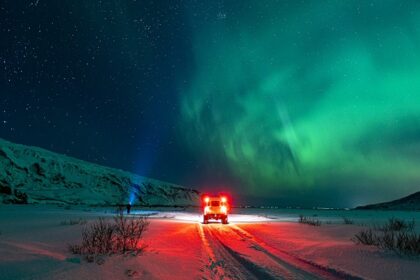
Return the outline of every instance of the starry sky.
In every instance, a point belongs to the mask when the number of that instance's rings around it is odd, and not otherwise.
[[[1,0],[0,8],[0,137],[19,143],[37,146],[93,162],[206,191],[228,191],[242,203],[308,206],[346,207],[392,199],[420,190],[420,2],[392,0],[352,1],[301,1],[249,0],[181,1],[111,0],[93,1]]]

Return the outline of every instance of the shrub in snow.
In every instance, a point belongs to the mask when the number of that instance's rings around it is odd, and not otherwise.
[[[145,248],[145,245],[140,243],[143,233],[146,231],[149,224],[146,217],[134,217],[132,216],[116,215],[112,221],[101,218],[85,227],[82,232],[82,244],[70,245],[69,249],[73,254],[92,255],[102,255],[116,253],[128,253],[126,252],[139,253]]]
[[[299,223],[307,224],[310,225],[315,226],[319,226],[321,225],[321,221],[319,219],[307,217],[302,215],[299,215]]]
[[[371,229],[371,228],[363,230],[356,234],[354,239],[356,243],[367,245],[373,245],[385,249],[394,251],[400,254],[409,255],[420,255],[420,235],[414,231],[415,221],[408,222],[398,219],[390,218],[385,225]]]
[[[368,230],[363,230],[356,234],[355,236],[355,240],[358,244],[359,243],[366,245],[378,245],[378,238],[376,234],[374,233],[372,229],[366,229]]]
[[[402,219],[394,218],[390,218],[384,225],[377,228],[378,230],[385,231],[401,231],[410,230],[410,231],[414,229],[415,222],[413,220],[409,222]]]
[[[347,217],[342,217],[343,219],[344,224],[354,224],[354,221],[351,219]]]

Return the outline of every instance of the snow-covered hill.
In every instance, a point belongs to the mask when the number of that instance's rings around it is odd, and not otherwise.
[[[0,139],[0,203],[52,203],[75,204],[104,205],[127,204],[131,198],[135,204],[150,205],[180,206],[195,205],[199,198],[199,191],[143,177],[127,172],[90,163],[39,148],[16,144]]]
[[[416,192],[416,193],[410,195],[399,199],[388,202],[381,203],[368,205],[364,206],[360,206],[356,207],[356,209],[361,210],[369,210],[373,209],[378,210],[414,210],[419,211],[420,209],[420,192]]]

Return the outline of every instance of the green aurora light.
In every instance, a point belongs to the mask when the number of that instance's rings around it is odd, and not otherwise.
[[[293,1],[226,1],[223,6],[226,18],[200,19],[200,11],[191,11],[198,22],[193,30],[195,69],[193,79],[183,86],[181,127],[188,132],[187,139],[193,150],[207,149],[209,160],[223,160],[228,162],[229,171],[241,180],[246,194],[279,197],[284,194],[330,194],[319,201],[330,200],[342,196],[346,205],[387,198],[417,190],[420,186],[420,6],[418,1],[304,1],[298,4]]]

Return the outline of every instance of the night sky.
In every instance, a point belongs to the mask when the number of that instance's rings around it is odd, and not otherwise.
[[[420,2],[392,0],[368,1],[257,1],[253,0],[229,1],[148,1],[0,0],[0,137],[13,142],[41,147],[92,162],[207,191],[228,191],[241,202],[287,205],[347,207],[396,198],[420,190]]]

